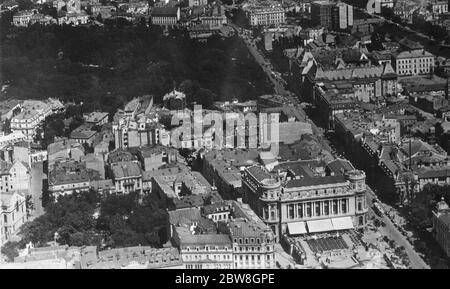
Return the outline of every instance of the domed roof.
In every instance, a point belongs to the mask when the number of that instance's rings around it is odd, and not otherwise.
[[[449,210],[449,205],[445,202],[444,197],[442,197],[440,202],[437,203],[437,209],[438,211],[442,211]]]

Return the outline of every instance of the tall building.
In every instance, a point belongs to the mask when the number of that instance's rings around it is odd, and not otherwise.
[[[333,7],[332,15],[332,19],[333,23],[332,22],[333,29],[340,30],[344,30],[352,26],[353,26],[353,6],[340,2]]]
[[[443,199],[438,203],[433,211],[432,221],[433,227],[433,235],[436,240],[449,258],[450,256],[450,209],[447,203]]]
[[[334,4],[328,1],[324,0],[325,1],[314,1],[311,5],[311,20],[314,25],[319,25],[325,28],[330,29],[332,28],[332,13]]]
[[[311,6],[311,20],[313,24],[318,25],[327,29],[333,29],[335,30],[346,29],[353,25],[353,6],[340,2],[333,2],[326,0],[322,0],[320,1],[314,1]]]

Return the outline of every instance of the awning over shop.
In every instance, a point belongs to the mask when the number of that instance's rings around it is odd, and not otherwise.
[[[319,220],[309,221],[307,222],[308,230],[309,233],[324,232],[333,230],[333,225],[331,221],[331,219],[321,219],[323,220]]]
[[[289,235],[294,235],[303,234],[307,233],[305,222],[292,222],[294,223],[289,223],[287,224],[289,233]]]
[[[352,220],[350,216],[348,216],[346,217],[335,218],[331,219],[333,226],[334,230],[344,230],[354,228]]]

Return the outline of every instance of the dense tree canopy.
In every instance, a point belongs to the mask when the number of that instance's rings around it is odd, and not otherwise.
[[[206,43],[190,39],[185,31],[181,30],[171,32],[170,36],[164,36],[159,28],[142,26],[122,25],[110,23],[102,27],[96,26],[83,27],[61,26],[54,25],[45,27],[34,25],[28,28],[17,28],[1,29],[1,63],[0,78],[2,82],[11,84],[6,95],[11,97],[41,99],[49,97],[57,97],[65,101],[85,102],[92,109],[102,109],[112,113],[127,100],[137,96],[153,94],[156,102],[161,101],[163,95],[186,80],[194,81],[198,88],[193,98],[206,105],[215,100],[225,100],[236,98],[246,100],[272,91],[264,73],[251,57],[242,41],[237,36],[225,39],[211,36]]]
[[[59,197],[57,202],[52,201],[45,208],[45,214],[26,224],[21,228],[20,234],[23,238],[18,246],[31,242],[38,246],[44,245],[48,242],[54,240],[55,232],[58,233],[58,243],[74,246],[91,245],[100,246],[117,247],[143,245],[151,245],[158,246],[167,240],[159,237],[165,235],[163,229],[166,223],[167,213],[149,196],[142,197],[137,193],[122,195],[115,195],[101,196],[96,192],[92,190],[88,192],[75,193]]]

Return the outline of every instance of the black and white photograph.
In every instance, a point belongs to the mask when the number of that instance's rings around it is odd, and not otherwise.
[[[285,279],[309,273],[300,269],[450,269],[450,19],[449,0],[0,0],[0,269],[177,269],[146,271],[165,284],[159,288],[232,288],[236,285],[259,288],[279,288]]]

